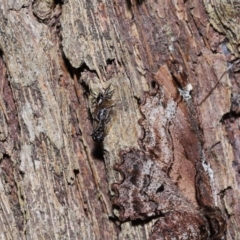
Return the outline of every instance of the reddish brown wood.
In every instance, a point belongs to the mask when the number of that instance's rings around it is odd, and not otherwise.
[[[0,227],[2,239],[171,239],[240,239],[239,198],[239,59],[239,5],[237,1],[225,2],[191,0],[193,1],[128,0],[98,1],[94,0],[72,1],[43,0],[27,1],[22,0],[10,1],[3,0],[0,9],[0,168],[1,210]],[[103,92],[109,85],[113,91],[110,118],[104,125],[104,142],[93,142],[92,134],[100,122],[96,118],[102,105],[91,104],[93,96]],[[91,115],[95,116],[95,120],[91,121]]]

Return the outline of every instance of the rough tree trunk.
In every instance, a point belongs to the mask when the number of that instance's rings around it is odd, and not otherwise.
[[[1,51],[0,70],[0,171],[1,204],[0,213],[0,239],[122,239],[222,239],[233,240],[240,239],[240,207],[239,202],[240,173],[239,109],[240,105],[238,61],[240,40],[239,13],[240,4],[236,1],[219,1],[195,0],[189,1],[133,0],[66,0],[62,1],[52,0],[2,0],[0,6],[0,47]],[[104,141],[94,142],[93,137],[100,139],[104,137]]]

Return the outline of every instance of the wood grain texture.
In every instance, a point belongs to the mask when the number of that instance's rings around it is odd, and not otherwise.
[[[239,28],[237,11],[240,5],[235,1],[231,3],[219,3],[215,1],[127,0],[99,1],[95,0],[41,1],[3,1],[0,7],[0,164],[1,213],[0,224],[1,239],[173,239],[181,236],[186,239],[222,239],[231,240],[240,238],[239,199],[239,61]],[[102,144],[94,142],[91,135],[94,127],[89,117],[89,112],[94,112],[91,93],[99,94],[110,85],[114,92],[111,98],[114,102],[109,121],[106,125],[106,136]],[[145,186],[141,177],[151,180],[152,192]],[[144,167],[148,163],[153,166],[145,172]],[[159,189],[159,181],[166,185]],[[123,160],[123,152],[129,157]],[[135,163],[137,172],[132,169]],[[157,192],[164,195],[156,197]],[[149,196],[153,202],[149,203]],[[138,201],[138,206],[133,205]]]

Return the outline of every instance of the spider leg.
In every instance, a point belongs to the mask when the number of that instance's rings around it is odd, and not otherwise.
[[[100,120],[96,114],[92,113],[91,116],[92,120],[99,123],[100,121]]]
[[[92,107],[95,107],[97,103],[96,98],[92,98],[91,101]]]
[[[104,92],[107,93],[109,90],[111,86],[111,82],[105,90],[104,88]]]
[[[104,96],[106,99],[110,99],[112,96],[114,92],[114,89],[110,91],[111,85],[110,83],[109,86],[105,89],[104,94]]]
[[[110,99],[112,96],[114,92],[114,90],[111,91],[107,93],[106,94],[106,98]]]
[[[90,95],[95,98],[97,97],[97,94],[93,92],[91,88],[90,89]]]
[[[99,120],[98,116],[96,116],[95,119],[97,122],[100,122],[100,118]]]
[[[110,108],[107,113],[105,119],[105,123],[107,124],[110,120],[110,116],[111,108]]]
[[[91,120],[92,123],[94,119],[92,114],[89,108],[88,109],[88,114],[87,119]]]

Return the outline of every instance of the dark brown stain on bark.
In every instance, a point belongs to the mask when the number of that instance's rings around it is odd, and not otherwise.
[[[1,174],[1,180],[4,184],[4,193],[8,196],[11,208],[13,212],[15,219],[17,227],[21,232],[24,227],[24,219],[22,210],[19,201],[19,190],[16,182],[22,178],[21,174],[18,169],[17,171],[15,166],[19,164],[17,160],[19,156],[19,143],[20,129],[18,121],[17,111],[13,95],[10,84],[7,77],[7,70],[3,60],[2,56],[0,56],[0,109],[1,129],[6,129],[6,132],[1,132],[0,149],[1,158],[0,162]],[[4,201],[1,202],[3,214],[5,219],[8,219],[6,209],[4,209]]]

